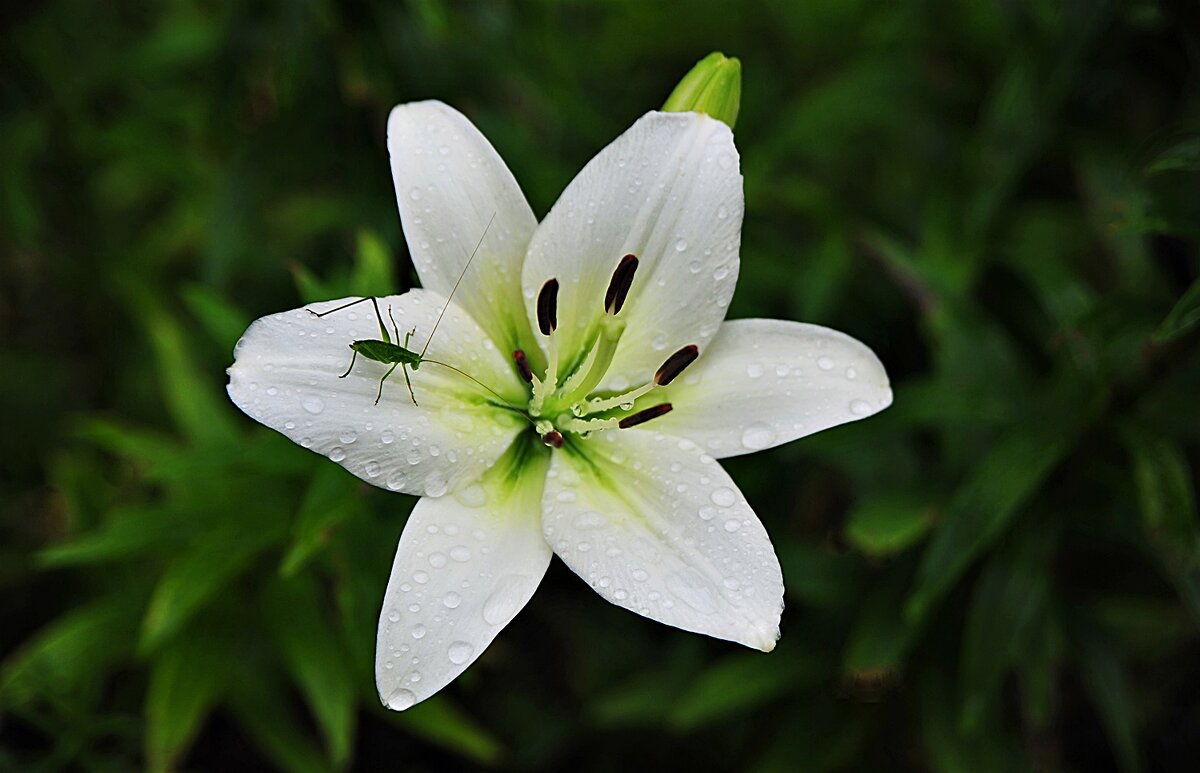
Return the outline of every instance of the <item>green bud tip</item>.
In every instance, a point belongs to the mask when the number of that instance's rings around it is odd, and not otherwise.
[[[737,58],[728,58],[720,52],[713,52],[699,61],[680,81],[661,108],[668,112],[681,112],[692,111],[704,113],[724,122],[732,128],[735,124],[740,105],[741,83],[741,64]]]

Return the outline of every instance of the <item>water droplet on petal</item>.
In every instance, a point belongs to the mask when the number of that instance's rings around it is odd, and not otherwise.
[[[449,660],[456,665],[461,665],[469,660],[474,652],[474,647],[470,643],[463,641],[456,641],[449,646],[447,653]]]
[[[754,423],[744,429],[741,439],[742,443],[747,449],[758,450],[769,447],[776,440],[776,434],[769,426],[763,423]]]
[[[855,400],[850,405],[850,411],[857,416],[866,416],[872,413],[872,409],[869,403],[863,400]]]
[[[736,519],[729,519],[724,524],[725,531],[732,533],[740,530],[742,523]]]
[[[449,552],[450,558],[457,562],[465,562],[471,559],[471,551],[465,546],[459,545],[452,548]]]
[[[335,462],[342,462],[346,457],[346,452],[340,447],[334,447],[329,452],[328,457]]]
[[[754,363],[747,366],[747,375],[751,378],[758,378],[762,376],[764,372],[764,367],[760,364]]]
[[[411,633],[412,638],[419,640],[427,634],[427,628],[422,624],[417,624],[412,628]]]
[[[447,560],[445,555],[439,552],[436,552],[429,555],[428,560],[431,566],[435,568],[440,568],[446,565]]]
[[[829,356],[822,356],[817,359],[817,366],[822,370],[829,371],[834,367],[834,362]]]
[[[302,407],[308,412],[312,414],[320,414],[323,410],[325,406],[323,401],[320,397],[314,396],[307,396],[302,401]]]
[[[526,596],[530,580],[521,575],[512,574],[502,577],[495,589],[485,602],[482,613],[484,620],[491,625],[502,625],[508,622],[518,611]]]
[[[606,521],[602,515],[595,511],[584,511],[577,516],[573,522],[573,527],[578,530],[585,531],[598,529],[606,526]]]
[[[388,708],[399,711],[409,708],[416,703],[416,698],[415,694],[406,689],[401,688],[391,692],[386,701]]]
[[[444,606],[450,609],[456,609],[460,604],[462,599],[460,595],[454,591],[450,591],[442,599]]]
[[[688,246],[688,242],[684,239],[681,238],[676,241],[675,246],[676,251],[681,252],[687,251]]]
[[[723,507],[728,507],[733,505],[737,501],[737,497],[734,491],[727,487],[719,487],[712,492],[710,496],[714,504]]]
[[[468,507],[475,508],[481,507],[486,504],[488,499],[486,491],[479,484],[473,484],[456,492],[454,497],[462,504]]]

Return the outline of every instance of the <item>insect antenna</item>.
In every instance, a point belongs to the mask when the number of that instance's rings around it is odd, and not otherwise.
[[[421,358],[423,358],[449,305],[464,277],[480,248],[496,216],[496,212],[493,212],[482,235],[477,243],[446,301],[420,354]]]

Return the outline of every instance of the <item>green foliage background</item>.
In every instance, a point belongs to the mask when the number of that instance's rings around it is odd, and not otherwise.
[[[619,2],[161,2],[55,0],[6,8],[0,28],[0,365],[4,431],[0,433],[0,769],[214,769],[677,768],[773,770],[1168,770],[1200,759],[1200,534],[1195,502],[1200,396],[1200,27],[1194,2],[764,0],[739,4]],[[768,656],[655,624],[605,604],[557,562],[531,604],[471,669],[436,698],[402,715],[379,707],[371,669],[377,612],[397,538],[414,500],[374,489],[239,414],[223,393],[232,344],[253,318],[321,298],[402,290],[413,284],[382,140],[390,106],[433,96],[465,110],[507,159],[539,216],[588,158],[667,94],[693,61],[717,48],[744,60],[745,82],[738,130],[747,199],[742,276],[730,315],[793,318],[840,328],[874,347],[893,377],[896,404],[881,416],[727,464],[767,526],[783,563],[788,601],[779,648]]]

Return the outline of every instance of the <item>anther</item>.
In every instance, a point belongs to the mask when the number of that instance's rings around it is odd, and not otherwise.
[[[627,254],[622,258],[613,274],[605,296],[605,311],[610,315],[615,315],[620,312],[631,286],[638,264],[638,258],[632,254]]]
[[[531,383],[533,379],[533,374],[526,355],[523,350],[518,349],[513,351],[512,356],[521,377],[526,383]]]
[[[645,409],[620,420],[617,426],[621,429],[626,429],[641,424],[669,413],[673,408],[672,404],[668,403],[663,403]]]
[[[692,344],[683,347],[670,356],[657,371],[654,378],[655,383],[660,386],[664,386],[670,383],[698,357],[700,351],[696,345]]]
[[[564,437],[558,430],[552,430],[544,434],[541,437],[542,442],[547,446],[558,449],[563,447],[564,443]]]
[[[558,280],[553,278],[546,281],[539,293],[536,306],[539,329],[543,335],[548,336],[557,328],[557,297],[559,286]]]

